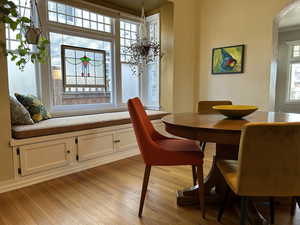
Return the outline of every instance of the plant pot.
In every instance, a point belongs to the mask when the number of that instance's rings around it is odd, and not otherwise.
[[[38,44],[41,33],[41,30],[39,28],[31,27],[26,27],[26,31],[25,35],[26,41],[30,44],[36,45]]]

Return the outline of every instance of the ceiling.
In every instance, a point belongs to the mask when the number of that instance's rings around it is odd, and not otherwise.
[[[122,11],[123,11],[135,14],[140,15],[142,6],[144,3],[144,5],[146,12],[148,12],[159,7],[168,1],[169,0],[85,0],[93,3],[108,7]]]
[[[298,5],[290,10],[280,19],[279,24],[279,28],[284,28],[291,27],[300,26],[300,6]]]

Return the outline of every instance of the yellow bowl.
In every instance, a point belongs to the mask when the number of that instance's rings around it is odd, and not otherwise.
[[[217,106],[213,106],[213,108],[222,114],[230,118],[238,119],[248,115],[254,112],[258,109],[256,106],[242,105],[219,105]]]

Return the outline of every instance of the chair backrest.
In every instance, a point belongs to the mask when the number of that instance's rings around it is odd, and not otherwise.
[[[128,101],[128,109],[131,119],[135,133],[138,144],[143,158],[146,164],[153,158],[154,154],[154,152],[149,151],[154,151],[156,147],[155,141],[160,134],[155,130],[145,111],[143,106],[139,98],[133,98]]]
[[[219,113],[211,107],[214,107],[212,106],[221,105],[232,105],[232,102],[230,101],[225,100],[223,101],[199,101],[198,104],[198,113],[201,114],[214,114]]]
[[[238,194],[246,196],[300,196],[300,122],[295,123],[250,123],[245,126],[242,131],[239,153],[239,159],[237,184]]]

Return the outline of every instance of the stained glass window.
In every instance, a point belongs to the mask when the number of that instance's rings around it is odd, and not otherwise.
[[[106,77],[106,53],[104,50],[100,50],[70,46],[65,45],[61,45],[61,50],[63,79],[64,87],[65,91],[72,90],[76,89],[76,92],[90,92],[90,91],[104,88],[106,90],[108,87],[108,83]]]

